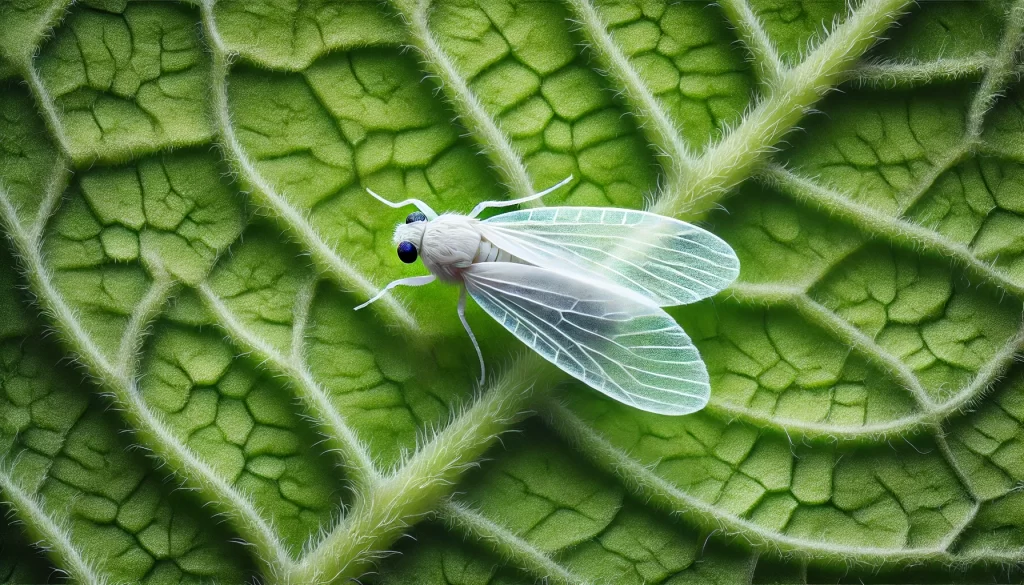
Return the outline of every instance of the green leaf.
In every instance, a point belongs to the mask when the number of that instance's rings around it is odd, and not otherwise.
[[[4,527],[12,542],[41,540],[48,543],[70,576],[84,583],[99,583],[115,578],[124,581],[155,583],[195,582],[205,578],[238,580],[249,570],[235,547],[226,542],[227,534],[196,509],[197,502],[166,483],[166,475],[139,451],[131,449],[130,438],[115,414],[107,409],[93,387],[65,361],[52,343],[41,339],[41,326],[35,319],[24,296],[16,293],[17,279],[13,272],[10,251],[4,246],[0,281],[3,285],[2,311],[5,323],[0,339],[0,441],[5,455],[0,460],[0,485],[5,499],[24,526]],[[25,559],[12,558],[1,573],[13,582],[30,582],[37,563],[30,552]]]
[[[1024,6],[998,0],[953,2],[724,0],[718,3],[602,0],[555,2],[202,0],[190,2],[12,1],[0,6],[0,190],[0,399],[0,582],[72,580],[90,584],[214,582],[485,584],[956,582],[1020,581],[1024,538],[1024,370],[1014,364],[1024,347],[1024,98],[1019,82]],[[409,211],[383,207],[365,188],[394,200],[420,198],[439,210],[465,213],[481,201],[524,196],[573,175],[575,180],[542,203],[642,208],[700,223],[730,243],[743,263],[739,280],[716,298],[669,310],[697,344],[713,381],[708,408],[683,418],[641,413],[565,378],[472,305],[467,315],[482,344],[490,376],[479,389],[476,356],[455,313],[457,289],[441,284],[394,292],[362,312],[352,311],[391,280],[424,272],[396,261],[390,233]]]
[[[377,45],[397,45],[403,41],[404,33],[399,22],[373,2],[362,0],[340,3],[326,1],[304,2],[281,2],[269,1],[253,2],[231,0],[216,4],[215,13],[225,40],[232,49],[252,60],[276,69],[299,70],[307,68],[314,60],[328,52]],[[252,43],[253,38],[260,38],[260,43]]]
[[[161,3],[125,6],[119,15],[85,8],[74,12],[61,27],[65,32],[46,45],[38,61],[39,73],[67,136],[69,152],[76,160],[122,161],[142,153],[207,142],[211,137],[207,113],[208,93],[208,63],[195,27],[194,16],[184,7]]]

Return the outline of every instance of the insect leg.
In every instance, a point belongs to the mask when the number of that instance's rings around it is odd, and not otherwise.
[[[431,207],[421,200],[415,199],[407,199],[400,202],[392,202],[382,197],[367,187],[366,190],[369,194],[382,203],[390,207],[398,209],[407,205],[414,205],[420,211],[426,215],[428,219],[435,219],[438,215]]]
[[[384,288],[368,301],[354,308],[357,311],[367,306],[380,298],[390,290],[398,286],[423,286],[431,283],[437,278],[433,275],[423,275],[425,276],[410,277],[396,280],[389,283]]]
[[[485,379],[485,365],[481,349],[474,334],[471,329],[465,316],[465,311],[467,291],[464,286],[461,291],[458,303],[458,315],[475,349],[479,359],[480,365],[480,375],[479,384],[483,386]]]
[[[482,202],[473,208],[468,217],[473,218],[477,217],[484,209],[495,207],[504,207],[516,205],[538,199],[554,191],[570,182],[575,177],[572,175],[553,186],[540,192],[524,197],[518,199],[501,201],[488,201]]]

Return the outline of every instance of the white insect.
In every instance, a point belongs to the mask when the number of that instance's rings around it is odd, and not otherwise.
[[[646,212],[609,208],[559,207],[514,211],[482,220],[475,219],[484,209],[516,205],[537,199],[572,181],[572,176],[549,189],[517,200],[481,202],[469,215],[438,214],[417,198],[393,203],[367,189],[372,196],[394,209],[411,204],[418,208],[393,233],[400,260],[411,264],[419,256],[431,274],[395,280],[356,310],[367,306],[396,286],[422,286],[437,280],[463,285],[457,311],[480,359],[482,384],[485,369],[482,353],[465,317],[466,292],[489,314],[525,344],[569,374],[618,401],[646,411],[677,416],[702,409],[708,401],[710,390],[707,368],[687,334],[661,307],[691,303],[722,291],[738,276],[739,262],[730,246],[709,232],[687,223]]]

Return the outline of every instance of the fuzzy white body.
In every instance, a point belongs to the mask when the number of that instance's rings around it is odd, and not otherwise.
[[[416,246],[420,259],[431,274],[444,281],[455,283],[463,281],[462,271],[477,262],[514,262],[521,263],[521,261],[487,240],[478,228],[479,220],[462,215],[452,214],[444,214],[430,221],[422,221],[397,225],[394,234],[394,244],[407,241]]]
[[[484,209],[527,203],[571,182],[571,176],[552,188],[517,200],[480,202],[468,215],[438,214],[417,198],[393,203],[368,190],[371,195],[393,209],[412,204],[419,210],[396,227],[394,237],[399,259],[408,264],[419,258],[431,274],[397,279],[355,310],[363,308],[397,286],[425,286],[439,279],[462,286],[457,313],[480,359],[480,385],[484,383],[485,365],[482,352],[466,318],[466,299],[471,296],[484,311],[542,357],[584,383],[621,402],[651,412],[680,416],[700,409],[708,402],[710,378],[698,351],[681,327],[662,307],[695,302],[724,290],[739,274],[739,260],[727,243],[694,225],[644,212],[609,208],[561,207],[503,213],[482,222],[476,219]]]

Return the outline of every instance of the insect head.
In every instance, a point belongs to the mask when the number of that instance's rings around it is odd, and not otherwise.
[[[418,251],[415,245],[408,241],[403,241],[398,245],[397,252],[398,256],[402,262],[409,264],[414,263],[418,256]],[[427,221],[427,216],[420,211],[416,211],[409,214],[406,219],[406,224],[417,222]]]

